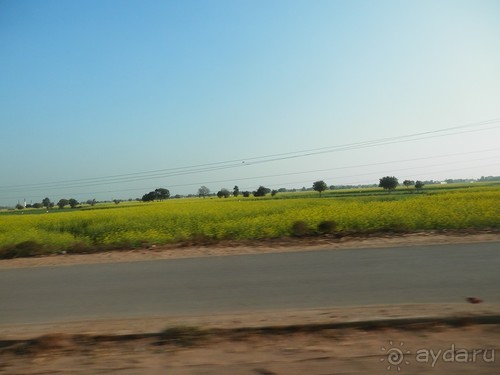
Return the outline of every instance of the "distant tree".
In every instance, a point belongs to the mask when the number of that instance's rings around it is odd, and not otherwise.
[[[160,188],[159,188],[146,194],[142,196],[142,201],[147,202],[157,200],[161,201],[170,197],[170,193],[168,189]]]
[[[34,203],[32,206],[33,208],[38,209],[43,207],[45,206],[41,203]]]
[[[329,190],[334,190],[335,188],[335,186],[334,185],[330,185],[329,188]]]
[[[249,191],[245,191],[242,193],[243,197],[249,198],[248,197],[250,196],[250,192]]]
[[[491,181],[500,181],[500,176],[481,176],[481,177],[478,181],[482,182]]]
[[[58,203],[57,204],[60,209],[63,209],[66,205],[70,204],[69,203],[68,199],[60,199]]]
[[[287,191],[287,189],[285,188],[279,188],[278,191],[279,193],[283,193]]]
[[[327,189],[327,184],[322,180],[320,180],[313,183],[313,188],[314,190],[319,192],[321,198],[321,193]]]
[[[423,188],[424,184],[422,181],[416,181],[414,187],[415,185],[416,190],[420,191]]]
[[[52,203],[48,197],[47,197],[43,199],[42,202],[43,207],[46,207],[48,209],[51,207]]]
[[[233,196],[236,197],[240,194],[239,188],[238,186],[234,186],[233,191]]]
[[[24,209],[24,205],[23,205],[19,203],[16,205],[16,209],[20,210]]]
[[[278,190],[273,189],[271,192],[271,196],[275,196],[278,192]]]
[[[198,190],[198,196],[201,197],[205,198],[208,194],[209,196],[210,190],[205,186],[201,186]]]
[[[122,201],[118,199],[113,199],[113,202],[117,205]]]
[[[170,193],[168,189],[162,188],[157,188],[159,189],[155,189],[156,199],[160,201],[167,199],[170,197]]]
[[[68,202],[71,208],[74,209],[79,203],[76,199],[72,198],[68,200]]]
[[[409,180],[404,180],[403,183],[404,186],[408,188],[411,186],[413,186],[415,183],[415,181]]]
[[[96,204],[96,200],[94,199],[90,199],[86,201],[86,203],[92,206],[94,206]]]
[[[230,196],[230,192],[226,188],[222,188],[221,190],[217,192],[217,197],[222,198],[222,197],[227,198]]]
[[[144,195],[143,194],[142,201],[147,202],[154,201],[156,198],[156,193],[153,191],[148,193]]]
[[[392,176],[387,176],[380,179],[379,186],[380,187],[390,192],[395,189],[398,185],[398,180],[396,177]]]
[[[267,188],[263,186],[259,186],[259,188],[252,194],[256,197],[262,197],[271,192],[271,189]]]

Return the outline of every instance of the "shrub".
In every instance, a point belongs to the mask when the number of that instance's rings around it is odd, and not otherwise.
[[[43,252],[43,245],[42,245],[35,241],[26,241],[13,245],[9,245],[4,247],[0,252],[0,259],[9,259],[21,257],[30,257],[34,256],[39,255]]]
[[[309,232],[309,228],[306,222],[304,221],[297,221],[293,223],[291,230],[293,235],[298,237],[307,235]]]
[[[333,221],[323,221],[319,223],[317,228],[319,233],[327,234],[331,234],[335,232],[336,228],[336,223]]]
[[[73,244],[66,250],[67,253],[72,254],[78,254],[92,252],[92,250],[88,245],[83,242],[77,242]]]

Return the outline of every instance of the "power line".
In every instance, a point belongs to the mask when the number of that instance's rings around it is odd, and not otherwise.
[[[466,167],[460,168],[441,170],[437,171],[433,171],[433,173],[442,173],[440,174],[465,170],[470,169],[474,169],[478,167],[476,166],[469,166],[471,167]],[[344,185],[354,185],[363,184],[366,182],[364,181],[360,181],[362,182],[357,181],[359,182],[349,182]],[[500,164],[500,163],[495,163],[491,164],[481,165],[481,167],[499,166]],[[402,178],[412,178],[412,177],[407,175]]]
[[[385,171],[378,171],[362,174],[346,175],[340,176],[328,177],[324,179],[332,179],[330,180],[345,178],[352,178],[366,176],[372,176],[384,174],[387,172]],[[476,166],[464,167],[455,169],[451,169],[436,171],[431,172],[433,173],[445,173],[464,170],[467,169],[474,169],[478,167],[477,165]],[[295,181],[278,184],[269,185],[272,187],[276,187],[279,186],[297,184],[310,183],[310,180],[302,180],[300,181]],[[420,167],[408,168],[404,168],[396,170],[391,170],[391,172],[406,171],[412,169],[418,169],[429,168],[429,166],[418,166]],[[341,185],[348,185],[369,184],[366,180],[364,181],[350,182],[344,183]],[[493,163],[491,164],[482,164],[481,167],[498,166],[500,163]],[[406,175],[407,178],[412,177],[407,175]],[[446,163],[440,165],[447,165]]]
[[[366,164],[350,166],[338,167],[323,169],[303,171],[277,174],[256,176],[213,181],[197,182],[185,184],[168,185],[172,187],[191,186],[198,185],[220,183],[237,181],[252,180],[266,178],[282,177],[287,176],[313,173],[337,170],[358,168],[362,167],[382,165],[396,163],[421,160],[432,159],[432,157],[426,157],[422,158],[418,158],[394,161],[390,162],[385,162]],[[478,161],[491,159],[496,157],[486,157],[488,158],[483,158],[461,161],[455,161],[447,163],[413,167],[406,167],[401,169],[391,170],[392,171],[396,171],[426,168],[445,165],[474,161]],[[337,176],[327,178],[333,179],[338,178],[353,177],[367,175],[384,173],[384,171],[380,171],[378,172],[372,172],[359,175]],[[457,154],[436,156],[435,158],[457,155]],[[477,151],[469,153],[477,153],[482,151]],[[468,153],[462,153],[463,155]]]
[[[500,150],[500,148],[493,148],[484,150],[437,155],[424,157],[395,160],[373,163],[361,164],[320,169],[286,173],[254,176],[249,177],[235,178],[220,180],[204,181],[182,184],[170,184],[169,188],[221,183],[261,179],[306,174],[324,172],[328,171],[341,170],[375,166],[410,162],[459,156],[483,153]],[[444,165],[484,160],[497,157],[493,156],[491,157],[454,161],[445,163],[413,167],[406,167],[402,169],[390,170],[395,171],[428,168]],[[75,195],[112,193],[153,189],[155,187],[145,187],[141,188],[137,188],[89,192],[71,193]],[[364,176],[387,173],[383,171],[349,175],[327,177],[327,179],[333,179]],[[294,183],[303,183],[308,181],[296,181],[294,182],[281,183],[280,185],[288,185]],[[53,190],[67,189],[65,187],[60,187]],[[24,190],[21,192],[32,191],[36,189]],[[15,199],[13,196],[11,199]]]
[[[484,121],[430,131],[401,136],[388,137],[379,139],[347,144],[297,151],[259,156],[241,159],[236,159],[225,161],[181,167],[177,167],[148,171],[97,177],[29,184],[2,186],[0,190],[32,191],[36,189],[67,189],[77,187],[84,187],[114,184],[181,176],[199,173],[203,173],[251,165],[266,163],[327,153],[345,151],[412,141],[460,134],[494,129],[500,127],[500,125],[492,126],[484,128],[485,125],[499,124],[500,119],[493,119]],[[484,127],[479,129],[457,131],[458,129]]]

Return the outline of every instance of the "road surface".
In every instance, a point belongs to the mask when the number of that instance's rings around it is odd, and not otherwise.
[[[500,242],[485,243],[367,249],[329,250],[286,253],[196,258],[122,263],[10,269],[0,270],[0,324],[58,322],[88,319],[192,315],[294,308],[316,308],[354,306],[376,304],[424,303],[446,303],[463,302],[466,296],[478,296],[487,302],[500,303]]]

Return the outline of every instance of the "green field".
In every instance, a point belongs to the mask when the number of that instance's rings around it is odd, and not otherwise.
[[[128,202],[75,209],[28,210],[4,212],[0,214],[0,258],[7,258],[63,251],[80,252],[142,247],[187,241],[197,241],[231,239],[235,240],[275,238],[304,234],[314,235],[332,231],[340,235],[348,233],[399,232],[409,232],[422,230],[496,229],[500,227],[500,184],[476,184],[471,185],[437,186],[426,188],[420,193],[402,187],[389,194],[379,189],[351,189],[326,191],[320,199],[317,192],[278,193],[275,197],[255,198],[206,198],[174,199],[152,203]],[[295,222],[303,222],[299,234]],[[324,221],[335,223],[324,226],[319,225]]]

